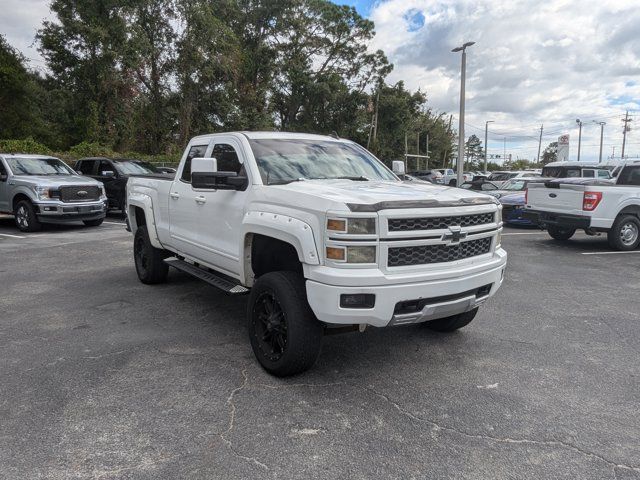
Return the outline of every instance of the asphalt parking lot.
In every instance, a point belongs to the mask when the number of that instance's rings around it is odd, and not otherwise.
[[[229,297],[185,275],[171,271],[169,284],[151,287],[138,283],[131,257],[131,239],[119,217],[111,217],[100,227],[52,227],[35,234],[19,234],[9,218],[0,218],[0,306],[0,478],[99,479],[260,478],[295,479],[377,478],[472,479],[640,479],[640,334],[640,253],[611,253],[604,238],[581,235],[561,246],[537,230],[508,229],[502,241],[510,256],[505,285],[468,327],[454,334],[437,334],[417,325],[326,337],[319,363],[307,374],[284,380],[270,377],[255,362],[244,326],[245,297]]]

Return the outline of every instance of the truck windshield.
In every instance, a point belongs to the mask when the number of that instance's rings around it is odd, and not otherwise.
[[[115,160],[114,164],[119,173],[127,175],[130,174],[137,174],[141,175],[159,173],[157,169],[151,164],[147,162],[132,160]]]
[[[75,175],[75,172],[63,162],[59,159],[49,158],[14,157],[6,158],[6,159],[9,166],[14,175]]]
[[[251,139],[250,143],[264,184],[269,185],[287,183],[303,179],[349,179],[357,181],[376,180],[398,181],[396,177],[380,162],[364,150],[350,144],[336,141],[285,139]]]

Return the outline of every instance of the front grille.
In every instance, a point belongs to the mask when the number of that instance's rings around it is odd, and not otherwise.
[[[60,199],[64,202],[77,202],[94,201],[99,199],[101,194],[101,188],[97,186],[68,186],[64,187],[60,187]]]
[[[389,248],[388,255],[388,266],[393,267],[417,265],[430,264],[448,262],[464,259],[488,253],[490,252],[492,237],[485,237],[485,238],[463,242],[456,244],[442,244],[417,246],[395,247]]]
[[[388,219],[388,228],[390,232],[397,232],[423,230],[445,229],[451,226],[456,226],[465,227],[494,223],[494,213],[483,213],[481,214],[476,214],[456,216],[440,217],[432,217]]]

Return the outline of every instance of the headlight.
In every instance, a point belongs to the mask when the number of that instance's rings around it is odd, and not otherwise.
[[[101,187],[101,192],[102,192],[101,196],[102,198],[106,198],[107,194],[106,196],[106,190],[103,184]]]
[[[326,258],[333,261],[355,264],[366,263],[376,263],[376,246],[355,246],[341,247],[331,246],[326,248]]]
[[[500,204],[497,211],[497,222],[499,225],[502,221],[502,212],[503,208],[501,204]]]
[[[49,187],[35,187],[35,191],[37,196],[39,200],[47,200],[52,198],[50,195],[50,191]]]
[[[355,235],[376,234],[376,225],[375,218],[348,218],[344,219],[330,218],[327,221],[327,230],[330,232],[343,233]]]

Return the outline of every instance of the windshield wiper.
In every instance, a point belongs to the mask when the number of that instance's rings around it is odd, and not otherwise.
[[[303,177],[293,179],[277,181],[272,182],[268,182],[267,185],[285,185],[290,183],[297,182],[306,181],[307,179]]]
[[[364,176],[340,176],[338,177],[329,177],[329,179],[346,179],[354,181],[369,181],[369,178],[368,178]]]

